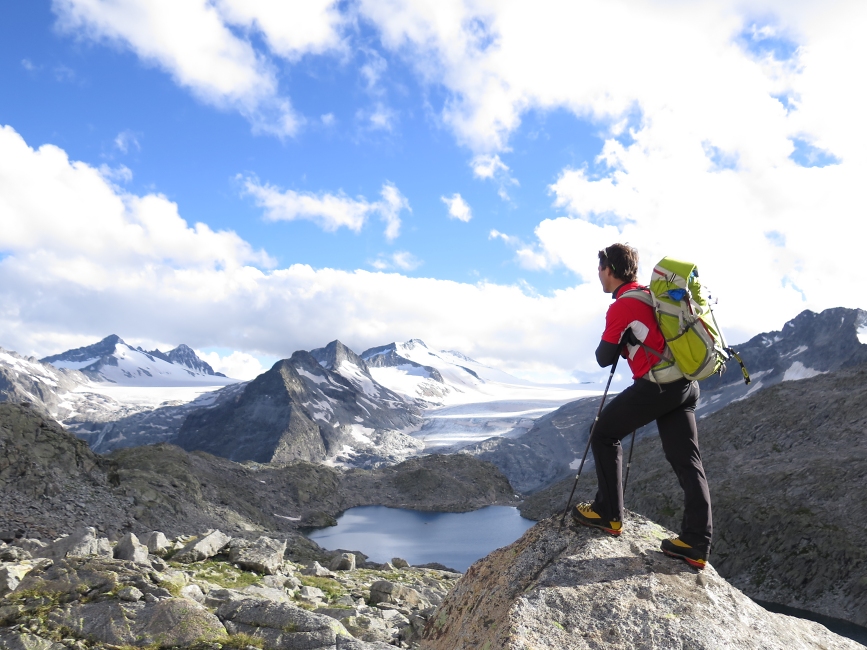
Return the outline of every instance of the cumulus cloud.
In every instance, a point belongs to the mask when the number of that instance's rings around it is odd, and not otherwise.
[[[272,221],[291,221],[301,219],[312,221],[328,232],[333,232],[343,227],[359,233],[371,214],[378,214],[386,224],[385,235],[389,241],[398,237],[401,223],[400,213],[405,210],[410,211],[409,202],[391,182],[384,183],[381,190],[381,200],[372,202],[362,197],[352,198],[341,192],[337,194],[288,191],[268,184],[261,185],[254,177],[244,179],[245,191],[253,197],[257,204],[264,209],[266,218]]]
[[[281,56],[294,57],[306,51],[322,51],[336,45],[333,12],[319,1],[292,7],[293,20],[285,19],[288,8],[267,2],[237,2],[229,0],[214,4],[203,0],[177,0],[167,1],[131,0],[121,3],[105,0],[55,0],[52,5],[62,30],[84,38],[113,43],[132,51],[143,60],[159,67],[171,74],[178,84],[188,89],[205,102],[239,111],[251,122],[254,131],[282,136],[295,134],[301,122],[287,98],[280,95],[274,67],[267,58],[256,52],[250,42],[235,35],[229,25],[241,25],[261,30],[270,46]]]
[[[471,208],[461,196],[458,192],[451,196],[452,197],[441,196],[441,199],[447,206],[450,218],[457,219],[464,222],[468,222],[471,220],[472,216]]]
[[[195,350],[198,356],[212,367],[214,371],[222,373],[229,377],[244,380],[251,380],[269,368],[264,367],[258,358],[248,353],[237,351],[221,356],[218,352],[206,352]]]
[[[506,201],[510,200],[508,193],[508,186],[519,186],[518,180],[511,176],[510,169],[500,158],[498,154],[480,154],[473,158],[470,165],[476,178],[487,180],[492,180],[498,184],[499,188],[498,193],[501,198]]]
[[[372,267],[380,271],[396,269],[408,271],[413,270],[422,265],[422,261],[407,251],[398,251],[389,255],[381,254],[374,260],[370,263]]]
[[[269,270],[267,254],[256,251],[232,232],[215,232],[202,223],[191,227],[177,213],[177,206],[159,195],[134,196],[121,191],[86,163],[72,161],[56,146],[29,147],[15,131],[7,127],[0,129],[0,281],[0,331],[5,332],[1,346],[37,356],[91,342],[111,331],[132,339],[183,341],[197,349],[235,350],[248,355],[282,358],[299,349],[312,349],[338,337],[356,351],[391,341],[420,337],[439,347],[458,350],[513,371],[567,375],[580,360],[583,336],[592,342],[606,303],[603,296],[582,286],[541,297],[516,286],[408,277],[397,272],[347,271],[298,265]],[[237,377],[245,367],[257,369],[247,356],[204,356]],[[418,262],[408,253],[398,252],[388,259],[398,271]]]

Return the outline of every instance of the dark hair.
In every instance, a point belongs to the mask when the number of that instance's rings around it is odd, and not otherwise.
[[[604,269],[610,267],[613,275],[617,278],[625,282],[631,282],[636,280],[637,276],[639,255],[637,250],[626,244],[616,243],[598,252],[600,267]]]

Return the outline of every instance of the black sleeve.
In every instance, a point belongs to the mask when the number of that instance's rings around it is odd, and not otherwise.
[[[602,340],[601,341],[595,352],[597,361],[600,367],[606,367],[613,364],[620,350],[620,345]]]

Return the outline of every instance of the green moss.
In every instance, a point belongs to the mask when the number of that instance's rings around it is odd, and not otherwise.
[[[300,580],[303,585],[321,589],[329,599],[335,599],[341,597],[345,592],[344,587],[338,582],[329,578],[313,576],[301,576]]]
[[[560,623],[556,621],[552,621],[552,623],[553,625],[561,630],[565,631],[565,627]]]
[[[193,570],[195,579],[209,582],[226,588],[239,589],[260,583],[261,576],[237,569],[229,563],[210,560],[186,566],[187,570]]]
[[[249,645],[257,648],[264,648],[265,643],[264,639],[244,633],[239,633],[229,636],[228,639],[220,642],[223,649],[241,650],[245,650]]]

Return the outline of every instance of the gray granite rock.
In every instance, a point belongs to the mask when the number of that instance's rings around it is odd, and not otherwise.
[[[114,549],[113,554],[114,558],[134,562],[138,564],[149,564],[148,551],[148,547],[141,543],[135,534],[129,532],[118,542]]]
[[[217,529],[189,542],[173,556],[171,559],[177,562],[186,563],[191,563],[201,561],[212,557],[220,552],[232,539]]]
[[[143,645],[158,644],[163,647],[191,644],[196,641],[218,641],[226,637],[226,630],[218,619],[201,605],[186,599],[171,598],[154,603],[123,603],[111,600],[73,605],[52,611],[49,617],[49,623],[58,628],[63,628],[78,637],[91,638],[100,643],[118,645]]]
[[[475,650],[479,648],[557,650],[619,648],[625,650],[687,648],[694,650],[748,649],[765,650],[815,649],[864,650],[860,644],[836,635],[817,623],[768,612],[721,578],[711,564],[701,573],[678,560],[666,557],[659,550],[660,541],[674,534],[638,515],[627,512],[622,535],[615,538],[585,527],[559,529],[559,516],[541,521],[513,544],[498,550],[472,565],[428,622],[421,646],[424,650]]]
[[[261,535],[257,540],[242,546],[233,546],[230,550],[230,561],[238,565],[242,568],[264,574],[271,575],[275,574],[282,565],[283,557],[286,547],[286,540],[276,540]]]
[[[149,553],[159,556],[166,552],[169,547],[169,542],[165,534],[159,531],[153,531],[143,536],[141,542],[147,546]]]
[[[332,577],[333,575],[330,570],[322,566],[318,561],[314,561],[310,566],[302,570],[301,572],[303,575],[307,575],[319,577]]]
[[[62,644],[50,641],[29,633],[0,629],[0,648],[7,650],[66,650],[66,646]]]
[[[265,600],[248,599],[226,603],[217,610],[217,614],[226,624],[226,628],[232,633],[246,633],[263,639],[267,648],[278,650],[304,650],[322,648],[335,648],[339,636],[350,637],[349,633],[340,622],[327,616],[313,613],[287,603],[275,603]]]
[[[33,569],[32,563],[8,563],[0,567],[0,597],[4,596],[17,588],[24,576]]]
[[[343,553],[334,557],[329,564],[329,569],[333,571],[352,571],[356,569],[356,558],[354,553]]]
[[[77,530],[68,536],[57,540],[52,544],[37,551],[35,555],[56,559],[67,557],[86,557],[90,556],[111,557],[113,553],[108,538],[98,537],[97,530],[93,527],[85,527]]]

